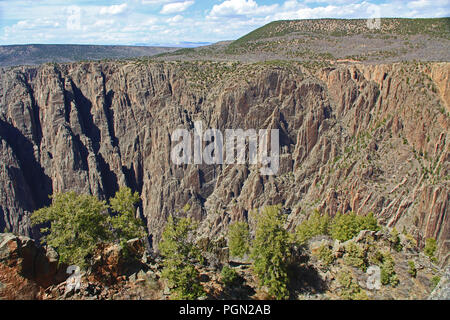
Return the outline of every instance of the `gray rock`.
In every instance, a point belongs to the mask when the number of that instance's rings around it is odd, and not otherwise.
[[[439,283],[434,289],[430,295],[428,299],[429,300],[450,300],[450,266],[448,266],[445,271],[444,275],[442,276],[440,281]]]

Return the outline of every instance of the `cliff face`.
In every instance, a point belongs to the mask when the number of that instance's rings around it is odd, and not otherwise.
[[[73,190],[108,198],[122,185],[128,185],[142,194],[142,203],[139,212],[157,242],[168,215],[189,208],[186,214],[200,220],[205,235],[215,239],[221,235],[230,221],[246,218],[250,211],[266,204],[281,203],[289,214],[289,224],[292,229],[314,209],[333,214],[352,210],[361,214],[373,211],[382,223],[400,230],[404,227],[422,243],[425,237],[436,237],[440,241],[441,261],[447,261],[449,231],[449,85],[450,63],[443,63],[340,66],[314,70],[295,65],[167,62],[163,63],[114,62],[110,63],[83,63],[4,69],[0,73],[0,228],[35,236],[29,224],[29,216],[32,211],[49,203],[48,195],[55,192]],[[279,128],[281,144],[280,173],[275,176],[261,176],[257,167],[248,165],[198,165],[176,166],[170,160],[172,132],[178,128],[193,129],[193,121],[203,121],[203,128],[244,129]]]

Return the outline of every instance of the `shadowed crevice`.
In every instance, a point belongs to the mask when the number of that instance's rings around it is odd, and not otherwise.
[[[34,144],[26,138],[22,133],[22,132],[10,124],[0,119],[0,135],[10,146],[17,158],[23,173],[24,178],[29,187],[35,208],[40,208],[49,204],[50,203],[49,196],[52,192],[52,180],[46,175],[44,170],[36,159],[34,153]]]

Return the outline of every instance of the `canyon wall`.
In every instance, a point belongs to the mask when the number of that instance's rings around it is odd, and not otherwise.
[[[355,211],[361,215],[373,211],[383,224],[412,234],[422,246],[426,237],[439,239],[439,253],[442,264],[448,262],[450,232],[449,215],[449,111],[449,63],[398,63],[386,65],[346,65],[313,69],[294,64],[257,63],[253,64],[198,62],[149,62],[130,61],[63,64],[4,69],[0,70],[0,228],[34,237],[39,235],[30,225],[29,218],[33,211],[50,203],[48,196],[53,193],[74,190],[107,199],[123,184],[141,193],[142,202],[138,210],[156,244],[169,215],[177,213],[191,216],[200,221],[203,234],[211,239],[220,239],[230,221],[247,219],[251,211],[267,204],[282,204],[291,230],[316,209],[324,213]],[[178,128],[193,130],[195,121],[202,121],[204,128],[280,129],[281,154],[279,175],[261,176],[257,165],[174,165],[170,159],[172,132]]]

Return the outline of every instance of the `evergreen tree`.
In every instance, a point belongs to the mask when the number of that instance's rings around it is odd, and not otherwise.
[[[285,216],[281,214],[279,206],[268,206],[263,209],[257,219],[257,223],[255,237],[253,244],[251,255],[254,260],[253,268],[259,280],[261,286],[267,286],[269,295],[277,299],[285,299],[289,297],[289,293],[287,288],[289,280],[287,270],[288,262],[290,255],[290,237],[284,226],[286,220]]]
[[[195,224],[188,218],[174,218],[170,215],[164,231],[162,235],[162,240],[159,244],[159,249],[164,258],[163,264],[164,268],[162,272],[162,277],[168,280],[169,283],[174,293],[171,298],[183,300],[193,300],[198,298],[204,294],[203,288],[200,283],[198,270],[193,265],[202,260],[200,253],[193,241],[194,236],[193,234],[196,228]]]

